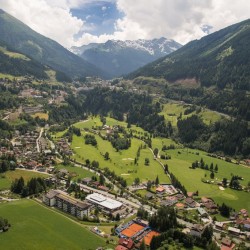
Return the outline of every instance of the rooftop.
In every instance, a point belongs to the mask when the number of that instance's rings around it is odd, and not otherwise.
[[[111,210],[116,209],[122,206],[122,203],[118,201],[108,198],[100,194],[94,193],[93,194],[89,194],[86,198],[86,200]]]

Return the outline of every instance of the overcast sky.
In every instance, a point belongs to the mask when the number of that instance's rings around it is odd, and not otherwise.
[[[198,39],[207,34],[232,24],[250,18],[250,0],[105,0],[101,1],[97,0],[0,0],[0,7],[4,10],[22,21],[36,31],[58,42],[68,48],[74,45],[78,46],[92,42],[104,42],[110,39],[131,40],[140,39],[148,39],[164,37],[175,40],[180,43],[184,44],[191,40]]]

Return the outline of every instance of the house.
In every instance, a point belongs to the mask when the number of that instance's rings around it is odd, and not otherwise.
[[[105,186],[101,185],[99,185],[98,188],[99,189],[103,191],[108,192],[109,190],[109,188]]]
[[[197,237],[201,237],[203,230],[203,226],[199,224],[195,224],[195,226],[194,224],[190,231],[190,235]]]
[[[82,179],[82,184],[88,185],[92,182],[92,178],[88,177]]]
[[[186,198],[185,200],[185,204],[190,207],[193,208],[195,208],[197,205],[196,201],[191,198]]]
[[[175,200],[162,200],[161,203],[162,206],[166,206],[167,207],[172,206],[178,202]]]
[[[117,246],[121,246],[126,248],[125,249],[129,249],[129,250],[133,248],[134,247],[134,243],[132,239],[129,238],[129,239],[120,238],[118,242],[119,245]],[[119,249],[121,249],[120,247]],[[123,249],[125,248],[121,248]]]
[[[209,214],[205,211],[207,210],[202,209],[204,208],[198,207],[198,209],[197,209],[199,214],[200,214],[201,217],[207,217],[208,215]]]
[[[245,209],[241,209],[240,212],[242,216],[247,217],[248,217],[248,211]]]
[[[159,194],[163,194],[165,191],[164,187],[160,186],[156,188],[156,193]]]
[[[225,224],[221,222],[216,221],[215,223],[215,227],[220,230],[224,230],[225,228]]]
[[[145,198],[148,200],[152,199],[154,196],[154,194],[150,192],[148,192],[145,194]]]
[[[183,209],[184,209],[185,205],[182,203],[179,203],[175,204],[175,207],[180,210]]]
[[[114,249],[117,250],[127,250],[129,249],[121,245],[119,245]]]
[[[175,196],[178,200],[182,200],[186,198],[183,194],[179,193],[180,194],[176,194]]]
[[[187,192],[187,196],[191,198],[196,194],[193,192]]]
[[[240,229],[232,227],[228,227],[228,232],[235,235],[239,235],[241,231],[240,230]]]
[[[222,237],[221,246],[221,250],[230,250],[234,248],[235,246],[235,244],[228,238],[224,237],[223,239]]]

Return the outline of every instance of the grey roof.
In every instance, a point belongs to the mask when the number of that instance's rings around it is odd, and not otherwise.
[[[55,197],[58,193],[58,191],[54,190],[50,190],[46,195],[47,198],[51,199]]]

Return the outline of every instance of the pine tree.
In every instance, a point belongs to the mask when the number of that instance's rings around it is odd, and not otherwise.
[[[159,181],[158,174],[155,181],[155,185],[158,186],[159,185]]]

